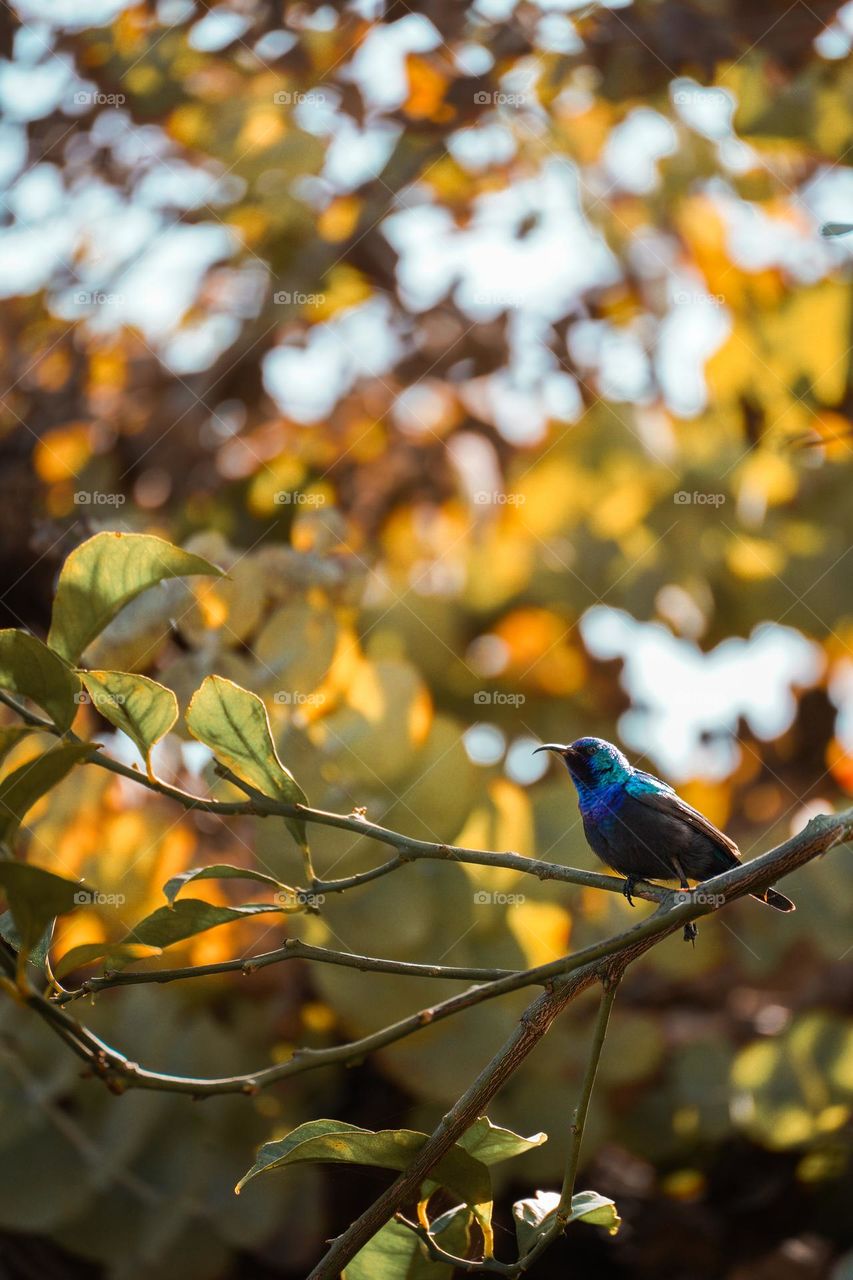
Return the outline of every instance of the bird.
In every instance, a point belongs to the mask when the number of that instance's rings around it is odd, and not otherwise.
[[[616,745],[598,737],[582,737],[567,745],[548,743],[535,749],[561,755],[578,794],[579,808],[587,841],[598,858],[625,877],[624,893],[631,906],[636,879],[678,879],[683,890],[689,888],[688,879],[700,882],[741,864],[739,847],[703,815],[679,797],[672,787],[653,775],[634,767]],[[795,910],[795,903],[771,887],[750,896],[784,913]],[[695,927],[686,926],[685,939],[696,938]]]

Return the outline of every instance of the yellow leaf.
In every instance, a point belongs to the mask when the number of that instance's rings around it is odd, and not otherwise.
[[[556,904],[525,900],[510,907],[507,912],[507,922],[524,951],[528,964],[532,966],[546,963],[563,955],[568,951],[571,929],[571,918],[565,909]]]
[[[33,458],[34,466],[39,478],[48,483],[55,483],[76,477],[91,456],[91,428],[88,422],[73,422],[46,433],[36,443]]]
[[[278,142],[285,134],[288,128],[286,118],[283,112],[270,106],[253,109],[249,114],[239,135],[238,147],[244,150],[266,149]]]
[[[331,242],[340,242],[350,237],[356,227],[361,208],[361,202],[356,196],[344,196],[334,199],[320,215],[317,221],[317,229],[322,238]]]
[[[409,54],[406,59],[409,84],[409,95],[403,106],[403,112],[412,119],[428,119],[438,122],[446,122],[452,119],[456,113],[444,101],[444,95],[448,85],[448,80],[432,63],[416,54]]]
[[[779,575],[785,567],[786,561],[785,553],[772,542],[756,538],[738,537],[729,544],[726,558],[731,572],[742,579],[758,581]]]

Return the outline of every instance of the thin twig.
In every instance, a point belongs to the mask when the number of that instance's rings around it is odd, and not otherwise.
[[[55,997],[53,1003],[63,1005],[91,994],[120,986],[147,984],[161,984],[237,971],[247,976],[270,965],[296,959],[309,960],[366,971],[425,978],[485,982],[513,975],[521,971],[458,966],[431,965],[387,959],[339,951],[308,944],[296,939],[287,939],[282,947],[244,959],[240,958],[203,965],[139,971],[132,970],[112,971],[85,980],[77,989],[64,991]]]
[[[396,848],[398,854],[376,868],[337,879],[313,878],[307,890],[315,895],[344,892],[396,871],[410,862],[421,860],[454,861],[512,870],[536,876],[541,881],[551,880],[622,893],[625,881],[619,877],[578,869],[509,852],[500,853],[426,841],[388,829],[357,813],[342,815],[266,797],[250,788],[251,799],[231,801],[196,796],[178,787],[156,779],[105,754],[99,744],[91,743],[91,753],[86,761],[177,802],[188,811],[197,810],[223,817],[244,816],[293,818],[350,832]],[[84,742],[71,731],[63,735],[52,722],[24,707],[4,691],[0,690],[0,699],[29,725],[70,742]],[[660,887],[638,880],[633,891],[636,897],[653,902],[661,902],[667,892]]]

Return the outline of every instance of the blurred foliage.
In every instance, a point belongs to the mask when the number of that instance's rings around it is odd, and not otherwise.
[[[851,273],[846,241],[818,238],[825,183],[841,174],[853,135],[849,31],[834,4],[651,3],[560,12],[532,4],[222,4],[213,12],[240,19],[218,43],[198,34],[214,14],[196,2],[87,7],[74,14],[9,19],[7,56],[20,77],[48,68],[62,81],[49,107],[23,109],[16,81],[1,88],[17,158],[6,194],[8,255],[40,257],[34,284],[10,287],[0,326],[0,529],[4,550],[2,624],[47,632],[52,581],[68,552],[103,527],[160,533],[227,570],[227,578],[166,582],[138,596],[88,649],[86,666],[147,674],[174,691],[182,712],[206,675],[221,674],[264,697],[280,755],[316,807],[367,814],[415,836],[592,865],[564,777],[527,782],[512,760],[532,738],[567,741],[585,731],[614,737],[623,711],[642,711],[612,663],[589,651],[578,624],[602,601],[706,651],[769,620],[796,629],[822,652],[814,680],[790,688],[791,715],[778,737],[761,740],[743,719],[729,776],[689,779],[679,789],[753,854],[853,793],[853,753],[838,721],[839,690],[851,687]],[[427,1130],[511,1030],[523,996],[481,1006],[376,1055],[396,1114],[351,1112],[347,1074],[318,1073],[254,1100],[106,1096],[16,1007],[3,1007],[1,1226],[43,1233],[116,1276],[221,1276],[238,1249],[300,1276],[328,1233],[332,1206],[310,1169],[268,1178],[234,1202],[230,1190],[258,1144],[318,1115]],[[745,901],[703,927],[695,952],[670,939],[642,960],[617,1007],[588,1130],[588,1158],[614,1145],[656,1168],[664,1199],[700,1195],[711,1154],[736,1137],[797,1154],[796,1186],[834,1186],[848,1167],[850,1114],[849,851],[809,866],[788,881],[799,911],[783,921]],[[458,986],[288,963],[255,975],[104,994],[85,1017],[124,1052],[165,1070],[226,1072],[373,1030]],[[636,919],[616,897],[473,867],[422,863],[287,923],[305,940],[407,960],[504,967],[545,961]],[[203,863],[236,863],[298,882],[301,855],[277,824],[191,814],[94,770],[77,771],[27,815],[26,857],[67,877],[85,876],[121,905],[84,908],[62,922],[56,950],[124,938],[128,924],[162,907],[165,881]],[[555,1184],[591,1014],[583,1003],[560,1022],[494,1104],[494,1122],[551,1139],[519,1162],[526,1180]],[[276,945],[282,925],[244,919],[171,948],[174,963],[206,963]],[[315,828],[310,843],[320,876],[374,866],[378,849],[346,832]],[[152,752],[160,776],[202,787],[198,752],[179,724]],[[4,779],[52,743],[37,734],[5,739]],[[492,764],[470,758],[462,734],[484,721],[502,733]],[[136,760],[90,702],[80,701],[77,727]],[[184,269],[202,235],[214,243],[183,305]],[[234,885],[206,882],[193,891],[218,906],[247,901]],[[661,141],[637,176],[638,120]],[[315,412],[298,408],[307,359]],[[176,315],[150,323],[175,282]],[[177,257],[159,261],[157,246],[177,235]]]

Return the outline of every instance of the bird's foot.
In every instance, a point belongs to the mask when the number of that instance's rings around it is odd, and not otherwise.
[[[623,885],[623,889],[622,891],[630,906],[634,907],[633,895],[635,884],[635,877],[631,876],[626,876]]]
[[[692,921],[685,924],[683,930],[683,940],[694,944],[695,947],[695,940],[698,935],[698,926]]]

